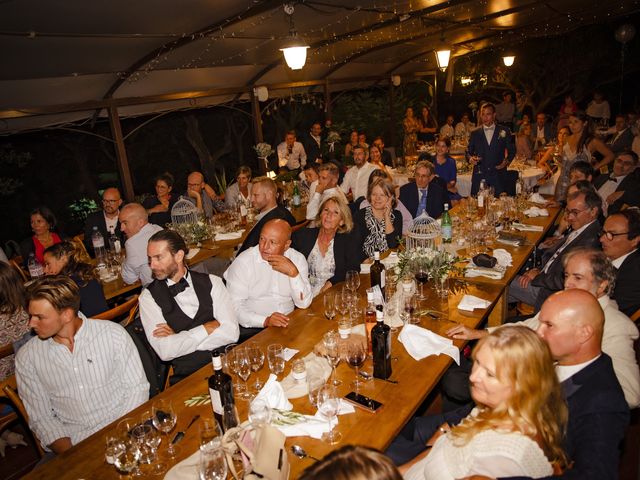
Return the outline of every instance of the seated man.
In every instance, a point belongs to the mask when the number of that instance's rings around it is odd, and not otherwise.
[[[121,210],[119,217],[122,232],[126,235],[127,239],[125,245],[125,249],[126,257],[121,270],[121,276],[125,283],[130,284],[140,281],[144,287],[152,281],[151,270],[148,263],[147,254],[147,244],[150,237],[157,232],[163,230],[160,226],[149,223],[147,212],[143,206],[137,203],[132,203],[124,206]]]
[[[307,156],[304,147],[301,143],[296,141],[296,132],[292,130],[286,133],[285,141],[279,144],[277,147],[278,162],[280,169],[289,170],[296,170],[306,165]]]
[[[119,209],[123,202],[118,188],[108,188],[104,190],[102,197],[102,210],[90,213],[85,220],[83,242],[88,253],[93,257],[95,256],[92,241],[93,228],[97,227],[99,232],[101,233],[105,242],[105,247],[109,249],[109,240],[111,235],[115,235],[122,245],[124,242],[124,237],[122,233],[118,219],[119,215]]]
[[[375,146],[380,150],[382,157],[382,163],[386,166],[393,167],[393,160],[389,151],[385,149],[383,137],[379,136],[374,139],[373,144]]]
[[[289,210],[277,204],[276,197],[277,187],[274,181],[267,177],[260,177],[253,180],[251,194],[251,202],[254,208],[259,212],[255,219],[256,222],[248,234],[238,251],[238,255],[247,249],[258,245],[261,231],[264,225],[270,220],[278,218],[284,219],[293,227],[297,222]]]
[[[77,284],[67,276],[41,277],[30,285],[27,291],[28,308],[30,317],[29,325],[37,335],[19,350],[16,356],[16,376],[18,388],[28,414],[30,427],[46,450],[61,453],[148,400],[149,388],[137,350],[130,336],[119,324],[107,321],[87,319],[79,310],[80,298]]]
[[[219,201],[212,187],[205,182],[203,174],[199,172],[191,172],[187,179],[187,188],[186,196],[191,202],[195,204],[198,209],[202,211],[207,219],[209,219],[215,214],[217,210],[224,208],[224,204]]]
[[[610,176],[602,175],[597,178],[594,182],[595,187],[603,201],[603,210],[605,215],[610,215],[620,211],[626,207],[640,207],[640,183],[633,174],[638,164],[638,155],[631,151],[625,151],[617,155],[613,164],[613,171]]]
[[[300,253],[290,247],[291,228],[287,222],[281,219],[274,219],[266,223],[261,231],[259,245],[251,248],[238,255],[224,275],[240,325],[245,328],[286,327],[290,319],[286,316],[296,308],[307,308],[313,300],[312,290],[308,278],[308,269],[305,257]]]
[[[571,165],[569,170],[569,174],[570,184],[574,184],[580,180],[584,180],[592,183],[595,176],[595,172],[591,164],[585,161],[578,161]]]
[[[454,120],[454,116],[449,114],[446,118],[446,123],[442,126],[440,130],[440,134],[439,138],[451,138],[455,135]]]
[[[616,214],[609,216],[606,220],[600,236],[600,241],[604,252],[617,270],[616,280],[613,296],[622,312],[631,317],[640,307],[640,283],[637,278],[640,271],[640,252],[638,248],[640,241],[640,213],[634,209],[625,209]]]
[[[318,213],[321,204],[328,198],[334,196],[339,196],[345,200],[345,203],[348,203],[345,195],[338,186],[339,172],[337,166],[332,163],[327,163],[319,166],[318,171],[318,180],[310,185],[309,200],[306,212],[306,218],[309,220],[314,220]]]
[[[540,306],[551,293],[563,289],[564,275],[562,264],[562,257],[572,249],[579,247],[599,247],[598,237],[600,229],[598,219],[601,209],[601,200],[597,193],[590,191],[573,193],[568,197],[565,212],[565,216],[572,230],[566,237],[563,242],[558,242],[552,247],[547,249],[543,255],[541,268],[533,268],[521,275],[517,275],[509,285],[508,302],[522,302],[535,306],[538,311]]]
[[[541,309],[538,335],[546,341],[557,364],[556,369],[568,406],[569,416],[565,440],[565,450],[571,466],[562,474],[551,478],[565,479],[600,480],[617,478],[619,453],[619,445],[623,438],[629,419],[629,410],[611,364],[611,358],[601,350],[604,320],[603,312],[595,298],[588,292],[577,289],[571,289],[551,295]],[[432,445],[431,437],[443,423],[457,424],[471,411],[472,405],[447,414],[413,418],[394,441],[386,452],[397,464],[406,462],[426,449],[425,445]]]
[[[366,160],[366,154],[364,148],[361,144],[357,144],[352,149],[353,158],[355,165],[350,168],[346,173],[340,186],[349,201],[355,201],[362,197],[366,197],[368,181],[372,171],[379,168]]]
[[[175,373],[170,380],[173,385],[211,361],[210,351],[237,341],[239,333],[236,317],[228,292],[219,277],[186,270],[185,259],[188,249],[182,237],[174,231],[163,230],[152,236],[148,243],[147,252],[154,280],[139,296],[140,316],[148,342],[163,361],[171,362]]]
[[[443,212],[445,203],[450,203],[448,192],[443,185],[434,180],[435,176],[435,168],[432,162],[424,160],[417,163],[415,169],[415,181],[404,185],[400,188],[399,199],[409,211],[416,219],[424,210],[431,218],[439,218]]]

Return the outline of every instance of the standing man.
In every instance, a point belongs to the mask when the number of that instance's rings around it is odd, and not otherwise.
[[[148,216],[147,212],[143,206],[137,203],[131,203],[124,206],[121,210],[119,217],[122,232],[126,235],[127,239],[125,245],[126,258],[124,263],[122,264],[121,275],[125,283],[130,284],[140,281],[144,287],[152,281],[151,270],[148,263],[147,254],[147,244],[150,237],[157,232],[163,230],[160,226],[148,222]]]
[[[41,277],[30,285],[27,291],[28,308],[30,317],[29,326],[37,335],[19,350],[16,356],[16,376],[18,388],[29,417],[29,425],[45,449],[60,454],[115,420],[121,417],[149,399],[149,384],[145,376],[138,352],[130,336],[119,324],[110,321],[88,319],[79,311],[80,297],[78,287],[72,279],[63,276]]]
[[[347,204],[348,202],[344,193],[338,186],[339,172],[337,166],[332,163],[321,164],[319,168],[318,180],[312,183],[310,187],[309,198],[305,217],[309,220],[314,220],[318,214],[320,206],[328,198],[334,196],[341,196]]]
[[[228,293],[220,277],[186,270],[185,259],[188,249],[183,239],[177,232],[162,230],[153,235],[148,242],[147,252],[154,280],[140,295],[140,316],[148,341],[161,360],[172,363],[174,373],[170,380],[173,385],[211,361],[210,351],[237,341],[239,332],[235,314]]]
[[[320,122],[314,122],[311,127],[309,132],[303,140],[303,144],[306,155],[310,163],[316,163],[320,164],[323,163],[323,144],[321,136],[322,130]]]
[[[191,172],[187,179],[187,190],[186,195],[189,200],[196,205],[197,208],[202,211],[207,219],[210,219],[216,212],[216,203],[219,201],[212,187],[205,182],[203,174],[199,172]]]
[[[415,181],[404,185],[400,189],[399,199],[415,219],[424,211],[432,218],[439,218],[444,210],[444,204],[449,202],[448,192],[439,183],[432,181],[435,176],[435,167],[431,162],[424,160],[417,163],[415,169]]]
[[[593,183],[603,201],[603,210],[605,215],[610,215],[619,211],[626,207],[636,207],[640,206],[640,183],[635,175],[633,174],[638,165],[638,156],[633,151],[625,151],[618,154],[613,163],[613,170],[610,176],[604,175],[599,175]]]
[[[299,142],[296,141],[296,134],[294,130],[292,130],[286,133],[285,141],[278,145],[277,150],[279,166],[281,169],[294,170],[300,169],[302,167],[306,164],[307,157],[304,146]]]
[[[92,241],[93,227],[97,227],[99,232],[101,233],[105,241],[105,245],[108,245],[109,239],[114,233],[122,245],[124,242],[124,237],[122,233],[118,219],[119,215],[119,209],[123,202],[119,191],[115,186],[104,190],[102,197],[102,211],[98,211],[90,213],[85,220],[84,231],[84,244],[91,257],[95,256]]]
[[[347,197],[348,201],[355,201],[361,197],[366,197],[369,177],[372,172],[379,168],[366,161],[366,156],[364,148],[360,143],[352,148],[352,152],[355,165],[350,168],[346,173],[344,177],[343,182],[340,187]]]
[[[504,92],[502,97],[503,101],[495,106],[494,110],[496,114],[496,119],[495,119],[500,126],[510,129],[512,128],[516,109],[514,104],[512,101],[512,95],[510,91]]]
[[[471,133],[468,149],[470,163],[474,166],[473,171],[471,193],[476,196],[480,183],[483,178],[489,185],[494,187],[496,196],[508,190],[507,168],[516,153],[512,138],[511,132],[508,127],[496,125],[496,107],[489,102],[481,107],[481,116],[482,126]]]

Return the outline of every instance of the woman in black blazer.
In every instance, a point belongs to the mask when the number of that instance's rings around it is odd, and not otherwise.
[[[292,248],[302,253],[307,259],[309,270],[309,278],[314,296],[326,290],[335,284],[344,280],[348,270],[359,270],[359,255],[357,237],[352,233],[353,222],[348,205],[342,198],[337,196],[327,198],[321,205],[315,221],[319,226],[314,228],[303,228],[294,233],[292,239]]]

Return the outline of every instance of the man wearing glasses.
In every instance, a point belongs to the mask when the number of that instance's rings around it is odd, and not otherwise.
[[[120,207],[123,202],[120,192],[117,188],[112,187],[104,190],[102,197],[102,210],[94,212],[88,215],[84,227],[84,237],[83,241],[89,254],[93,257],[95,256],[92,243],[92,238],[93,228],[97,227],[99,232],[101,233],[105,241],[105,245],[108,245],[109,239],[114,234],[119,241],[121,245],[124,245],[124,237],[118,220]]]
[[[610,176],[602,175],[597,178],[594,182],[595,187],[603,201],[603,208],[605,215],[609,215],[619,212],[625,206],[640,206],[640,184],[637,179],[633,174],[638,164],[638,156],[633,151],[625,151],[617,155],[613,164],[613,171]]]
[[[508,302],[522,302],[535,306],[537,311],[548,296],[557,291],[562,290],[564,281],[563,256],[573,249],[580,247],[599,248],[599,234],[601,227],[597,219],[601,211],[602,201],[596,192],[589,191],[574,193],[568,197],[565,215],[571,231],[563,241],[548,249],[543,255],[541,268],[533,268],[521,275],[517,275],[509,286]]]

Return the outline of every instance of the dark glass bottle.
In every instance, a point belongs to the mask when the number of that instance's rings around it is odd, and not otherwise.
[[[370,280],[371,288],[373,288],[377,285],[379,286],[382,293],[383,297],[385,297],[385,269],[384,265],[380,261],[380,252],[376,251],[374,253],[374,262],[370,268]]]
[[[375,378],[386,379],[390,377],[392,372],[391,359],[391,342],[390,327],[384,323],[383,312],[377,310],[376,315],[377,324],[373,328],[371,333],[373,354],[373,373]]]
[[[220,425],[223,425],[222,419],[223,409],[226,404],[234,404],[232,377],[222,370],[222,364],[220,356],[218,352],[212,352],[212,359],[214,374],[208,378],[208,385],[214,416]]]

